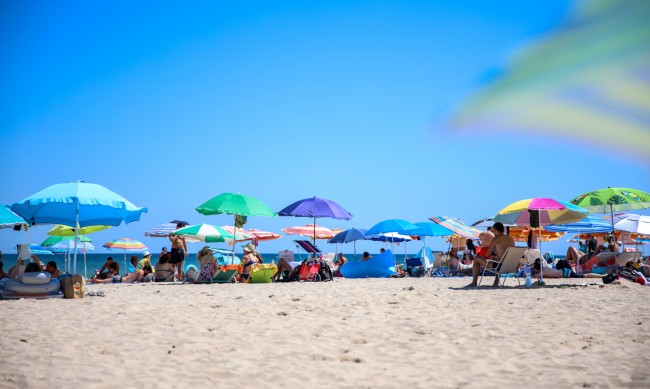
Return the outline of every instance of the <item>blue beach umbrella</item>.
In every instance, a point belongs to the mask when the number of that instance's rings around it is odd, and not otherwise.
[[[123,222],[128,223],[139,220],[143,212],[147,212],[146,208],[138,207],[119,195],[100,185],[78,181],[76,182],[56,184],[46,188],[12,205],[11,210],[32,224],[62,224],[75,227],[75,242],[77,235],[77,229],[81,227],[100,225],[118,226]],[[75,249],[73,270],[76,274],[76,261],[77,253]]]
[[[327,243],[346,243],[353,242],[354,248],[354,255],[356,261],[356,240],[367,240],[365,233],[368,231],[364,229],[350,228],[352,229],[345,230],[339,233],[330,239]]]
[[[27,222],[21,217],[6,207],[3,204],[0,208],[0,228],[13,228],[19,226],[27,226]]]
[[[41,246],[33,244],[30,244],[30,250],[31,254],[40,255],[53,255],[53,252]]]
[[[418,230],[420,228],[418,226],[405,220],[401,219],[387,219],[376,224],[367,231],[366,234],[367,237],[371,237],[382,234],[389,233],[408,234],[412,231]],[[393,256],[395,260],[394,249],[393,245],[396,240],[394,237],[390,239],[391,245],[391,252],[393,252]]]
[[[589,214],[586,218],[578,222],[559,225],[549,225],[543,228],[546,230],[554,232],[587,233],[594,233],[607,232],[611,231],[611,226],[609,222],[590,215]]]

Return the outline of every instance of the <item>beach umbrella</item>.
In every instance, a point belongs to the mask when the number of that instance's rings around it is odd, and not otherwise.
[[[280,210],[277,215],[283,216],[304,217],[310,217],[314,219],[313,226],[316,227],[316,218],[324,217],[343,220],[349,220],[354,216],[343,208],[343,207],[331,200],[317,197],[311,197],[305,199],[299,200]],[[314,229],[313,234],[314,239],[314,246],[317,233]]]
[[[453,235],[453,231],[439,224],[431,222],[418,222],[414,224],[419,228],[409,232],[409,235],[419,237],[423,240],[423,251],[426,247],[426,237],[441,236],[449,236]],[[427,270],[433,267],[433,263],[431,261],[431,257],[425,254],[422,258],[423,265],[426,271]]]
[[[480,228],[484,228],[493,227],[493,226],[495,222],[493,217],[489,218],[485,218],[478,221],[470,225],[472,227],[476,228],[476,229]],[[501,223],[504,224],[504,227],[510,227],[515,225],[513,224],[509,224]]]
[[[236,226],[221,226],[222,229],[226,231],[235,238],[235,241],[240,242],[244,241],[251,240],[254,238],[252,236],[249,232],[242,228],[236,230]],[[228,238],[227,241],[232,241],[232,238]]]
[[[508,131],[516,133],[528,132],[545,134],[549,136],[571,138],[582,144],[589,143],[619,150],[622,155],[635,154],[647,160],[650,156],[650,88],[647,81],[647,71],[650,67],[650,29],[647,24],[650,19],[650,2],[643,0],[626,1],[580,1],[564,23],[537,43],[518,51],[513,62],[496,77],[489,77],[490,82],[471,96],[452,113],[451,126],[459,130],[474,131],[486,134]]]
[[[582,220],[587,216],[588,211],[573,204],[548,198],[534,198],[532,199],[526,199],[515,202],[507,206],[497,213],[495,220],[504,223],[512,223],[521,226],[528,226],[536,229],[542,226],[546,226],[552,224],[564,224],[577,222]],[[543,266],[540,265],[540,280],[543,281]],[[541,252],[541,239],[538,239],[540,243],[540,254]]]
[[[224,229],[220,227],[207,224],[198,224],[180,228],[172,234],[197,239],[198,241],[211,243],[214,242],[223,242],[227,239],[232,239],[234,236]]]
[[[334,244],[342,243],[346,243],[353,242],[354,249],[354,253],[355,261],[357,256],[356,251],[356,240],[365,240],[367,239],[365,235],[367,230],[363,229],[351,228],[350,229],[341,231],[331,238],[327,243],[336,243]]]
[[[33,244],[30,244],[29,246],[31,254],[40,255],[53,255],[53,252],[41,246]]]
[[[119,250],[120,249],[124,251],[124,261],[125,269],[127,268],[126,253],[129,252],[143,252],[149,248],[141,242],[131,238],[120,238],[115,240],[110,241],[102,245],[102,247]]]
[[[400,234],[396,232],[386,232],[388,233],[383,233],[372,235],[366,235],[366,240],[385,242],[398,243],[411,241],[413,240],[412,236]]]
[[[100,185],[80,181],[76,182],[56,184],[48,187],[12,205],[10,209],[32,224],[62,224],[78,228],[99,225],[119,226],[122,222],[128,223],[140,220],[142,212],[147,212],[146,208],[138,207],[119,195]],[[75,250],[73,272],[76,272],[76,252]]]
[[[74,236],[48,236],[41,244],[41,246],[48,247],[54,244],[64,241],[74,241]],[[89,238],[84,235],[79,235],[77,238],[77,242],[91,242],[91,239]]]
[[[304,225],[306,226],[287,227],[281,230],[290,235],[298,235],[305,236],[309,237],[313,239],[331,239],[335,235],[331,229],[324,227],[311,224]]]
[[[158,237],[165,238],[169,237],[169,235],[177,230],[177,224],[173,223],[164,223],[151,228],[144,233],[145,236],[150,237]]]
[[[47,232],[47,235],[54,236],[65,236],[86,235],[105,230],[112,227],[107,225],[103,225],[89,226],[76,229],[72,227],[60,224],[52,228]]]
[[[449,217],[445,216],[439,216],[437,217],[431,217],[430,220],[435,223],[440,225],[450,230],[455,234],[465,238],[478,239],[479,235],[481,231],[473,227],[469,226],[465,224],[459,219]]]
[[[64,240],[54,244],[48,247],[54,252],[71,252],[74,248],[74,240]],[[77,242],[77,249],[81,252],[94,251],[96,247],[89,242]]]
[[[509,228],[508,235],[512,237],[517,242],[527,242],[528,236],[531,230],[530,227],[523,227],[515,226]],[[543,229],[541,229],[536,232],[537,239],[542,242],[546,242],[555,241],[559,239],[565,232],[554,232]]]
[[[223,193],[204,203],[196,208],[197,212],[205,215],[226,214],[230,214],[234,215],[235,233],[237,228],[242,228],[249,216],[261,216],[274,217],[278,214],[261,201],[253,197],[237,193]],[[233,241],[233,253],[235,250],[235,241]]]
[[[21,217],[15,213],[5,206],[1,204],[0,209],[0,229],[4,228],[27,227],[28,225],[26,221]]]
[[[412,231],[416,231],[420,228],[414,224],[402,219],[386,219],[376,224],[366,231],[366,235],[370,240],[391,241],[391,251],[393,255],[396,267],[397,265],[394,250],[394,243],[399,240],[397,236],[381,235],[387,233],[408,234]]]
[[[632,233],[636,233],[644,235],[650,235],[650,216],[636,215],[630,215],[629,217],[616,223],[614,226],[615,230],[627,232]]]
[[[612,218],[611,223],[613,231],[614,228],[614,211],[622,211],[644,209],[650,208],[650,194],[646,192],[630,188],[613,188],[609,187],[607,188],[585,193],[571,200],[571,203],[586,209],[591,213],[595,213],[604,214],[609,213]]]
[[[185,227],[190,225],[189,222],[183,220],[179,220],[175,219],[175,220],[170,221],[170,223],[175,225],[176,226]]]
[[[552,224],[544,227],[545,230],[555,232],[587,233],[595,233],[612,231],[609,223],[592,215],[589,215],[582,220],[577,222],[558,225]]]
[[[265,241],[277,239],[282,238],[282,236],[283,235],[272,232],[266,231],[262,231],[258,229],[248,229],[246,232],[254,237],[253,238],[259,241]]]

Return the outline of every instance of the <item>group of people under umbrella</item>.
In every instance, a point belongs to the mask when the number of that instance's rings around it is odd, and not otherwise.
[[[145,207],[137,207],[119,195],[99,185],[80,182],[53,185],[23,200],[11,205],[10,216],[16,218],[1,222],[1,227],[39,224],[60,224],[68,236],[74,236],[68,242],[74,254],[70,271],[76,272],[77,249],[84,244],[82,237],[93,231],[139,220],[142,213],[147,212]],[[205,224],[190,226],[176,219],[170,223],[175,229],[171,234],[207,242],[228,240],[235,241],[250,238],[256,231],[242,229],[250,216],[278,216],[304,217],[313,219],[311,238],[318,239],[316,219],[323,218],[351,220],[352,214],[333,201],[317,197],[311,197],[294,202],[277,213],[258,199],[238,193],[222,193],[196,208],[202,215],[233,214],[234,226],[227,229]],[[510,225],[527,226],[539,231],[544,227],[549,230],[572,231],[561,226],[583,222],[590,212],[611,214],[614,229],[613,213],[623,210],[650,208],[650,194],[629,188],[607,188],[602,190],[587,193],[567,202],[546,198],[537,198],[522,200],[509,205],[496,214],[494,221]],[[345,243],[368,239],[386,241],[392,244],[406,237],[416,236],[420,237],[457,235],[469,238],[477,238],[481,231],[450,217],[432,217],[429,222],[412,223],[399,219],[387,219],[366,230],[353,228],[341,232],[331,238],[329,243]],[[637,232],[641,233],[648,222],[644,216],[624,220],[627,229],[637,226]],[[106,243],[103,247],[129,249],[127,240]],[[150,230],[148,236],[170,235],[160,227],[160,231]],[[259,233],[251,239],[263,239],[263,232]],[[280,234],[266,233],[271,240]]]

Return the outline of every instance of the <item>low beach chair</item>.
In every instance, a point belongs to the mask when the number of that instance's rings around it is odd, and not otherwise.
[[[274,264],[257,264],[252,266],[250,275],[247,281],[249,283],[272,283],[272,277],[276,274],[277,270],[277,266]]]
[[[228,270],[224,270],[218,269],[215,275],[212,280],[212,283],[236,283],[237,276],[238,274],[238,270],[236,269]]]
[[[499,261],[488,259],[486,265],[483,270],[479,284],[480,285],[487,270],[499,275],[503,280],[502,284],[499,286],[504,286],[507,278],[506,275],[514,275],[517,279],[519,286],[520,282],[518,274],[518,270],[525,253],[528,249],[525,247],[509,247]],[[493,265],[491,269],[489,269],[489,265]]]

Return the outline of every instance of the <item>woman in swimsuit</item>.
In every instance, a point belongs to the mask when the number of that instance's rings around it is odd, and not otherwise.
[[[212,251],[208,246],[204,246],[197,254],[197,258],[200,265],[200,272],[198,277],[196,281],[201,282],[211,281],[216,273],[217,263]]]
[[[169,263],[169,255],[161,256],[158,262],[155,266],[155,276],[156,274],[155,282],[174,282],[174,276],[175,270],[174,266]]]
[[[251,270],[253,265],[259,263],[259,257],[255,248],[255,246],[249,243],[243,249],[245,253],[244,257],[242,259],[242,267],[243,265],[242,273],[240,279],[241,282],[246,282],[250,276]]]

